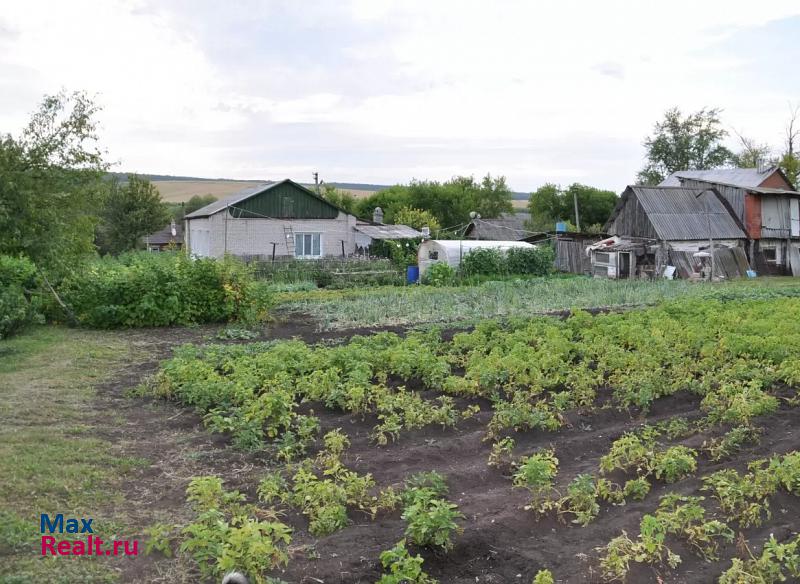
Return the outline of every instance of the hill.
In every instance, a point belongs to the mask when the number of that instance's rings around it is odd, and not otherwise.
[[[240,190],[252,187],[262,183],[274,182],[266,179],[241,179],[207,178],[152,174],[139,174],[152,182],[158,189],[164,202],[176,203],[188,201],[192,196],[210,194],[220,199],[230,196]],[[346,191],[358,198],[365,198],[378,191],[388,188],[391,185],[385,185],[362,183],[336,182],[328,182],[340,190]],[[518,209],[526,206],[529,194],[520,192],[513,192],[513,206]],[[121,172],[108,173],[123,181],[127,178],[127,173]],[[311,188],[314,184],[306,183],[303,185]]]

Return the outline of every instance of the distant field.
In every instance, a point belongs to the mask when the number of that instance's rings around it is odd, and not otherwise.
[[[205,195],[209,194],[213,195],[219,199],[226,197],[240,190],[260,184],[256,182],[218,181],[201,180],[197,181],[177,180],[175,181],[153,181],[153,183],[158,189],[163,200],[167,202],[183,202],[188,201],[193,195]]]
[[[220,199],[224,198],[238,191],[258,185],[260,182],[254,182],[215,180],[156,180],[152,183],[157,187],[163,200],[167,202],[185,202],[195,195],[205,195],[210,194]],[[357,198],[367,197],[376,191],[361,189],[341,189],[347,191]]]

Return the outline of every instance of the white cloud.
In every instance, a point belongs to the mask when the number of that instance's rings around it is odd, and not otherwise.
[[[708,2],[544,1],[454,2],[353,0],[349,5],[270,2],[234,3],[221,7],[197,2],[89,1],[62,3],[19,0],[0,17],[0,129],[19,129],[40,95],[63,87],[96,93],[102,105],[106,144],[123,169],[204,176],[272,177],[318,169],[330,180],[392,182],[418,178],[446,178],[460,172],[506,174],[515,189],[532,189],[545,180],[580,181],[618,189],[632,179],[642,160],[641,141],[667,107],[720,106],[727,123],[762,141],[778,142],[788,100],[800,101],[800,86],[790,77],[776,76],[765,84],[748,83],[745,75],[763,65],[764,55],[750,55],[724,45],[768,23],[800,14],[797,1],[776,0],[756,5],[748,1]]]

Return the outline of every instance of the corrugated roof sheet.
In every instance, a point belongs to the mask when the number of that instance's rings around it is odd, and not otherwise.
[[[743,230],[714,191],[701,189],[632,186],[628,189],[635,194],[651,222],[659,238],[666,241],[675,240],[690,240],[709,238],[709,217],[712,239],[732,239],[747,238]]]
[[[385,224],[379,225],[356,224],[355,230],[373,239],[378,240],[410,239],[422,237],[422,233],[406,225],[387,225]]]
[[[757,187],[769,176],[775,171],[774,166],[761,171],[755,168],[725,168],[702,170],[691,170],[679,171],[672,174],[657,186],[667,186],[674,187],[681,186],[680,178],[688,178],[743,187]]]
[[[281,183],[276,182],[274,183],[264,183],[241,190],[225,198],[209,204],[185,216],[186,219],[202,217],[207,217],[223,210],[227,207],[234,205],[253,196],[268,190]]]
[[[183,241],[183,224],[179,222],[175,224],[176,235],[173,238],[171,231],[171,224],[166,226],[160,230],[146,236],[146,240],[151,244],[167,244],[173,241],[179,242]]]
[[[748,187],[724,182],[693,178],[693,179],[684,180],[683,185],[694,187],[698,186],[697,183],[713,185],[720,185],[724,187],[730,187],[737,188],[750,193],[763,194],[774,194],[796,196],[800,196],[800,192],[791,190],[767,187]],[[688,183],[695,183],[693,184],[686,184]]]
[[[533,234],[525,228],[525,223],[529,217],[529,213],[514,213],[512,214],[504,214],[500,217],[495,219],[481,219],[473,220],[466,231],[466,236],[472,239],[495,241],[512,240],[521,240]]]

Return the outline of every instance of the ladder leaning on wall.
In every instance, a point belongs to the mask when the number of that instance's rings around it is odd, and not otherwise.
[[[284,239],[286,244],[288,256],[295,256],[295,239],[293,230],[291,225],[283,227],[284,233]]]

